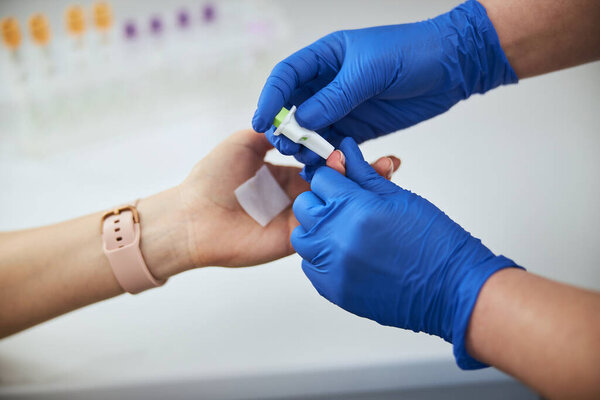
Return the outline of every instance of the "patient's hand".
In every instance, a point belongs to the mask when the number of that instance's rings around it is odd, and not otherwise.
[[[230,136],[194,167],[190,175],[180,186],[181,197],[189,218],[187,228],[189,235],[189,249],[194,266],[249,266],[274,260],[293,253],[289,238],[297,223],[290,207],[275,217],[267,226],[263,227],[246,214],[239,204],[233,191],[244,182],[254,176],[260,167],[266,164],[285,192],[292,200],[303,191],[309,190],[309,186],[299,175],[300,168],[271,165],[264,162],[265,153],[272,147],[264,136],[251,131],[240,131]]]
[[[270,146],[264,136],[251,131],[241,131],[228,138],[197,164],[190,175],[182,184],[140,200],[137,204],[141,234],[140,245],[144,260],[151,274],[161,280],[196,266],[249,266],[274,260],[293,253],[289,238],[297,223],[289,206],[264,228],[247,215],[237,202],[234,191],[238,186],[253,176],[264,163],[264,157]],[[102,249],[99,226],[104,211],[40,228],[0,233],[0,334],[1,338],[80,307],[123,293],[123,289],[119,284]],[[268,165],[273,175],[292,200],[310,186],[300,178],[298,168]],[[337,151],[328,162],[331,167],[343,173],[345,169]],[[376,165],[390,165],[389,160],[379,160]],[[386,174],[387,169],[380,169],[379,173]]]
[[[263,135],[247,130],[238,132],[230,136],[195,166],[190,174],[178,188],[179,196],[182,205],[181,210],[187,231],[187,244],[189,255],[189,268],[204,266],[223,266],[234,267],[255,265],[267,262],[289,255],[294,252],[289,240],[290,234],[298,224],[292,211],[291,205],[274,218],[266,227],[262,227],[241,208],[234,194],[234,190],[244,182],[254,176],[260,167],[266,164],[273,175],[283,189],[293,201],[297,195],[310,189],[309,184],[299,176],[300,168],[272,165],[264,161],[265,154],[272,147]],[[388,175],[390,162],[389,158],[382,158],[372,165],[382,175]],[[327,164],[342,173],[344,171],[339,152],[334,152]],[[396,158],[392,157],[396,166],[395,171],[401,162]]]

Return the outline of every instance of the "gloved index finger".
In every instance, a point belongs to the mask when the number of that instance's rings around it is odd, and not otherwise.
[[[266,82],[259,97],[257,109],[253,117],[252,124],[255,131],[260,132],[265,132],[272,124],[274,118],[281,109],[289,100],[294,90],[303,84],[315,78],[318,74],[320,66],[320,62],[316,52],[311,47],[312,45],[300,50],[290,56],[277,64],[273,69]]]
[[[382,194],[389,192],[395,192],[398,188],[395,184],[389,181],[379,174],[369,163],[365,161],[363,156],[355,140],[349,137],[343,139],[340,148],[346,158],[346,176],[366,190]],[[394,162],[390,159],[392,163]],[[393,172],[393,163],[392,170]]]
[[[331,168],[325,166],[319,168],[315,173],[311,181],[311,190],[320,198],[327,203],[343,194],[362,189],[359,185]]]

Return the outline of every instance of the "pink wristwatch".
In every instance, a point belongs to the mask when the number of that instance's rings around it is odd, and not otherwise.
[[[101,229],[104,252],[107,256],[114,274],[121,287],[126,291],[133,294],[155,287],[163,285],[167,280],[157,280],[149,270],[143,258],[140,247],[140,220],[137,208],[133,205],[125,205],[103,214]]]

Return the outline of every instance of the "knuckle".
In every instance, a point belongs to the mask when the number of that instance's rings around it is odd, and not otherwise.
[[[312,180],[310,184],[313,191],[320,185],[320,183],[324,178],[325,169],[324,167],[320,167],[315,170]]]
[[[270,77],[283,80],[287,82],[296,80],[297,76],[293,63],[288,58],[277,63],[273,69]]]
[[[303,233],[300,226],[298,226],[293,230],[291,235],[290,236],[290,241],[294,249],[298,250],[298,246],[301,244],[302,234]]]
[[[341,40],[344,36],[347,31],[348,30],[338,30],[333,32],[332,32],[324,36],[321,40],[329,40],[327,41],[336,40]]]
[[[304,211],[308,202],[308,197],[310,192],[304,192],[299,195],[298,195],[293,203],[292,207],[295,215]]]

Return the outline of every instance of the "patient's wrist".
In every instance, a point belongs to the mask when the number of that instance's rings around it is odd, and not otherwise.
[[[144,199],[139,200],[137,208],[140,214],[141,236],[140,246],[145,262],[153,276],[158,279],[165,279],[171,276],[184,271],[192,267],[192,262],[189,253],[186,221],[182,211],[177,189],[173,188]]]

